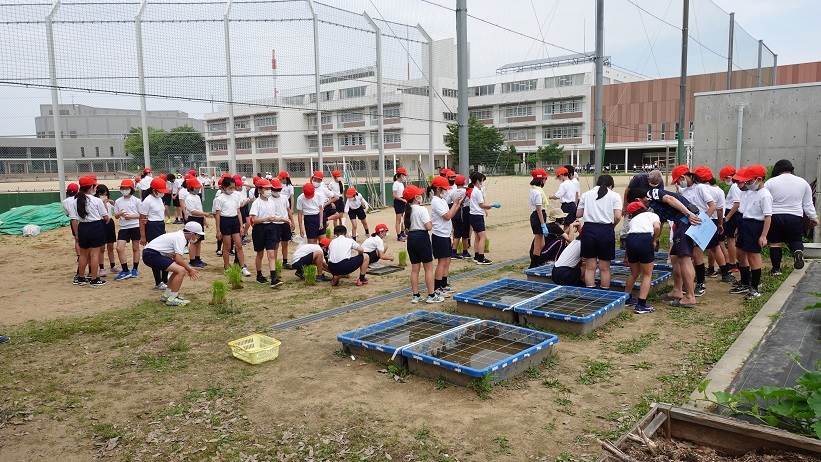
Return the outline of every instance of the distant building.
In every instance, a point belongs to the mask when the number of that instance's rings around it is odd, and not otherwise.
[[[63,138],[89,137],[104,138],[124,138],[132,128],[141,127],[141,119],[140,110],[130,109],[104,108],[73,104],[60,104],[58,109],[63,130],[62,134]],[[177,127],[190,126],[198,131],[203,132],[203,121],[191,117],[185,112],[169,110],[151,110],[146,111],[148,127],[169,130]],[[40,105],[40,115],[35,118],[36,136],[40,138],[54,138],[54,132],[52,105]]]

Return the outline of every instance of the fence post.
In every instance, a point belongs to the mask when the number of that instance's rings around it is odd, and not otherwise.
[[[147,120],[146,101],[145,94],[144,59],[142,33],[141,21],[146,5],[146,0],[141,0],[138,12],[134,19],[135,23],[135,29],[137,53],[138,86],[139,90],[140,110],[144,163],[144,167],[151,167],[149,137]]]
[[[734,38],[734,17],[735,13],[731,12],[729,16],[729,35],[728,54],[727,67],[726,84],[727,90],[732,89],[732,74],[733,60]]]
[[[57,159],[57,170],[60,194],[60,201],[65,200],[65,177],[63,151],[62,139],[59,108],[59,91],[57,85],[54,42],[53,31],[53,18],[57,13],[61,4],[60,0],[54,0],[50,11],[46,18],[46,27],[47,37],[49,73],[51,90],[52,111],[54,130],[55,148]]]
[[[773,54],[773,58],[772,77],[772,81],[771,85],[774,86],[778,85],[777,80],[777,54]]]
[[[387,205],[385,189],[385,171],[384,132],[383,95],[382,58],[381,29],[365,11],[362,16],[367,20],[374,30],[375,34],[376,60],[377,94],[378,140],[378,144],[379,171],[382,205]]]
[[[236,146],[236,142],[234,118],[232,78],[231,56],[230,45],[230,12],[232,4],[232,0],[227,0],[226,7],[223,19],[224,25],[225,61],[226,71],[226,80],[228,119],[227,125],[228,137],[229,172],[237,173]]]
[[[760,87],[762,83],[762,62],[763,44],[763,40],[759,40],[758,43],[757,69],[757,87]]]
[[[323,171],[324,169],[323,149],[322,128],[320,101],[320,69],[319,65],[318,20],[315,10],[313,0],[306,0],[312,17],[313,31],[313,45],[315,76],[315,93],[316,115],[317,146],[318,170]],[[309,172],[309,178],[311,172]]]
[[[428,137],[429,145],[428,149],[430,174],[435,174],[434,147],[434,94],[435,90],[434,79],[434,55],[433,40],[427,33],[420,24],[417,24],[417,28],[420,33],[428,44],[428,80],[429,84],[428,107],[428,125],[429,135]]]

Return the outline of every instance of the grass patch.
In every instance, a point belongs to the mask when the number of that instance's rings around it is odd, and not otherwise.
[[[498,436],[493,439],[494,446],[496,446],[495,451],[498,454],[512,454],[512,448],[509,441],[506,436]]]
[[[488,399],[493,389],[493,374],[489,374],[479,378],[473,380],[468,387],[475,392],[480,399]]]
[[[525,370],[525,374],[528,378],[533,379],[538,379],[542,375],[541,371],[538,367],[534,366],[530,366]]]
[[[625,354],[636,354],[647,348],[653,341],[657,340],[659,336],[656,332],[651,333],[647,333],[631,339],[623,340],[616,342],[615,349],[618,353]]]
[[[440,376],[435,380],[435,384],[434,386],[436,390],[443,390],[447,388],[448,384],[444,377]]]
[[[180,338],[168,346],[168,351],[174,353],[182,353],[186,352],[190,350],[190,345],[182,338]]]
[[[94,437],[97,438],[107,440],[114,438],[122,437],[124,433],[112,424],[106,423],[101,423],[99,424],[94,424],[91,429]]]
[[[611,371],[614,365],[608,360],[588,360],[590,359],[584,361],[584,366],[577,380],[580,384],[590,385],[607,381],[611,378]]]
[[[639,370],[647,370],[651,369],[655,367],[655,363],[647,361],[642,361],[638,363],[630,366],[633,368]]]

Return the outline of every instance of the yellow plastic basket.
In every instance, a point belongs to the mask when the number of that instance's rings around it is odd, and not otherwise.
[[[228,346],[231,348],[233,356],[250,364],[258,364],[278,358],[279,350],[281,342],[277,339],[260,334],[252,334],[252,335],[228,342]]]

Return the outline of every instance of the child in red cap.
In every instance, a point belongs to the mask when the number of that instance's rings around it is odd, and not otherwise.
[[[303,184],[302,192],[296,202],[296,207],[298,215],[298,221],[301,238],[307,238],[307,243],[316,244],[319,238],[324,234],[324,230],[321,224],[322,222],[323,208],[316,194],[315,186],[310,182]]]
[[[393,197],[393,206],[395,214],[395,220],[397,236],[398,241],[406,241],[406,234],[403,225],[403,216],[405,213],[407,202],[404,198],[403,194],[405,187],[405,183],[407,179],[407,170],[403,167],[398,167],[393,177],[392,193]]]
[[[625,233],[625,247],[626,257],[631,273],[626,282],[625,291],[629,296],[627,304],[635,306],[634,310],[636,314],[645,314],[655,312],[654,308],[647,303],[651,282],[655,255],[661,230],[660,218],[646,207],[642,202],[637,200],[629,203],[626,208],[626,213],[630,219],[630,225]],[[638,300],[631,296],[635,283],[639,278],[641,279]]]
[[[436,292],[434,281],[434,272],[432,264],[433,256],[432,245],[429,232],[433,228],[429,212],[421,203],[422,197],[425,191],[412,184],[403,189],[403,198],[408,205],[405,210],[403,219],[404,225],[408,231],[407,242],[407,250],[409,259],[411,263],[411,272],[410,279],[412,294],[411,303],[418,303],[422,300],[419,288],[419,275],[420,269],[424,268],[424,276],[427,293],[426,303],[442,303],[445,298]]]
[[[165,223],[164,219],[165,209],[162,198],[167,191],[167,187],[165,179],[159,177],[152,179],[148,188],[143,190],[144,196],[143,200],[140,206],[140,235],[141,239],[140,244],[144,247],[154,239],[165,234]],[[155,289],[165,291],[167,287],[168,273],[161,269],[152,267],[152,273],[154,277]]]
[[[119,281],[139,276],[140,247],[139,243],[141,239],[139,221],[140,215],[139,210],[141,202],[135,193],[135,182],[131,179],[122,179],[119,188],[121,195],[114,203],[114,218],[118,219],[120,227],[117,236],[116,246],[121,270],[114,280]],[[125,247],[129,241],[132,246],[132,256],[133,268],[130,270]]]
[[[351,223],[352,237],[355,241],[357,238],[357,219],[361,222],[364,228],[366,237],[370,234],[368,225],[367,223],[366,214],[369,204],[359,192],[353,187],[349,187],[346,192],[347,201],[345,202],[344,211],[348,216]]]

